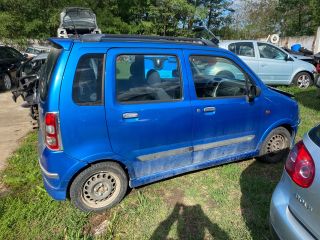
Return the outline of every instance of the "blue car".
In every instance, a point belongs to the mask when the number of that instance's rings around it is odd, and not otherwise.
[[[285,158],[296,134],[299,123],[298,105],[289,94],[265,86],[249,67],[232,52],[218,48],[213,44],[199,39],[108,35],[88,35],[75,39],[50,39],[53,47],[42,70],[39,83],[39,161],[46,190],[56,200],[71,199],[75,206],[84,211],[102,211],[113,206],[121,201],[125,195],[128,187],[133,188],[184,173],[253,157],[268,163],[274,163]]]

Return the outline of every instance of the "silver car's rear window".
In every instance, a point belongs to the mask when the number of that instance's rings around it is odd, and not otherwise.
[[[320,125],[316,127],[309,132],[309,136],[313,142],[315,142],[320,148]]]

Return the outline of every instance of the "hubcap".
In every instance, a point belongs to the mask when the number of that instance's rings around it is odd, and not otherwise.
[[[82,197],[84,201],[91,207],[96,208],[103,207],[108,205],[118,196],[120,189],[119,185],[120,181],[118,177],[114,174],[110,172],[100,172],[93,175],[87,179],[83,186],[82,191]]]
[[[4,85],[6,90],[10,90],[11,88],[11,81],[10,77],[6,74],[4,76]]]
[[[267,146],[267,153],[272,153],[277,152],[286,148],[286,142],[285,137],[279,134],[278,134],[276,135],[275,135],[268,141]]]
[[[299,77],[297,81],[297,86],[300,88],[306,88],[310,86],[310,76],[305,74],[304,74],[300,76]]]

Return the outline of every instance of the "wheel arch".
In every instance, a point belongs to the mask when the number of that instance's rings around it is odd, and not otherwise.
[[[66,190],[66,198],[70,199],[70,188],[74,180],[80,173],[94,165],[103,162],[113,162],[119,164],[125,173],[129,182],[130,182],[130,171],[127,166],[126,164],[119,160],[111,159],[101,159],[99,160],[98,160],[90,162],[81,168],[76,171],[73,175],[68,182]],[[129,183],[128,184],[129,186]]]
[[[297,129],[296,128],[290,121],[283,120],[278,122],[277,122],[271,125],[263,134],[259,141],[258,146],[258,150],[260,151],[262,145],[265,139],[266,139],[270,132],[279,127],[283,127],[288,130],[292,138],[291,141],[292,139],[291,145],[294,141],[294,140],[296,133]]]

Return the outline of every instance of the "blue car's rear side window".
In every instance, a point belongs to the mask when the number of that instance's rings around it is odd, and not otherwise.
[[[62,51],[62,49],[60,48],[53,47],[50,51],[49,55],[48,55],[46,63],[44,65],[41,70],[40,74],[39,87],[40,99],[43,101],[45,101],[47,96],[48,91],[48,87],[51,80],[51,76],[57,61]]]
[[[78,63],[73,84],[73,88],[72,93],[73,101],[81,105],[96,105],[102,103],[103,79],[104,54],[88,54],[81,57]]]
[[[177,57],[172,55],[138,55],[134,54],[132,55],[119,55],[116,60],[116,82],[117,100],[122,103],[127,103],[150,102],[157,101],[166,102],[178,100],[182,99],[182,87],[179,62]]]
[[[309,136],[315,144],[316,143],[320,148],[320,124],[319,126],[315,128],[310,131]]]

